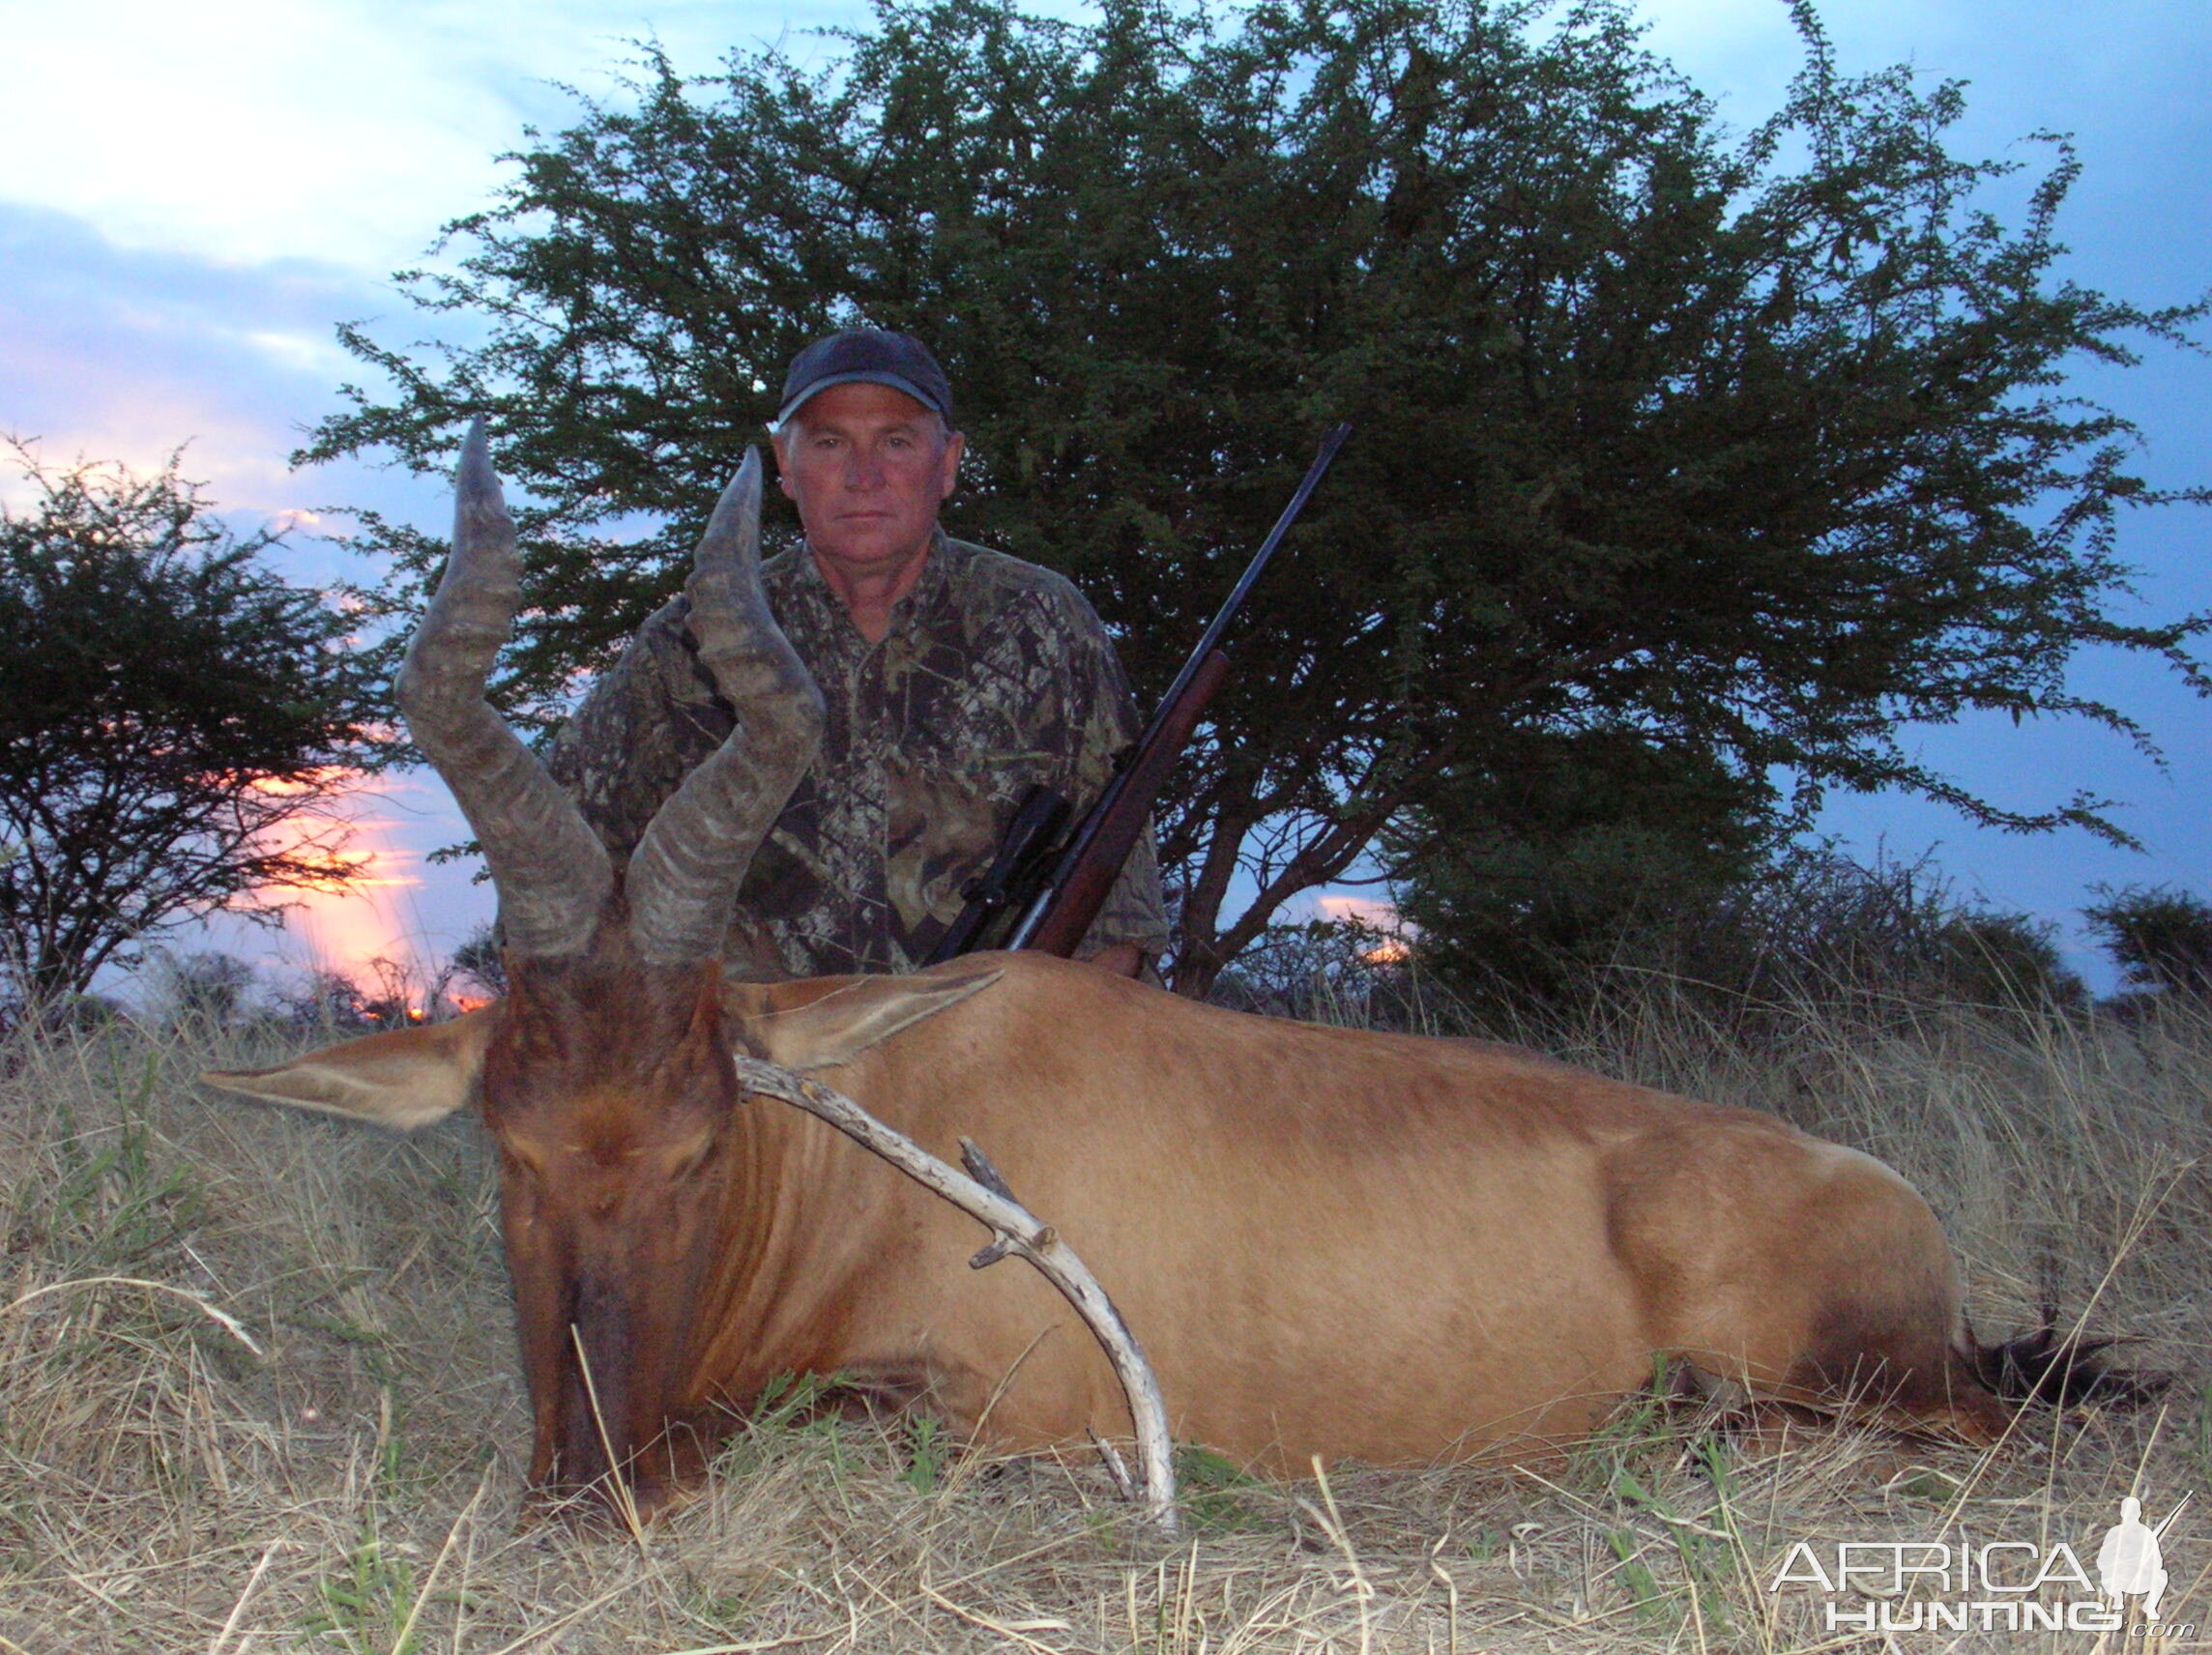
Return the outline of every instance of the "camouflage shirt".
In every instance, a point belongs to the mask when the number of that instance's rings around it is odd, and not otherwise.
[[[909,972],[919,965],[964,906],[964,886],[988,865],[1007,818],[1030,786],[1041,783],[1086,808],[1110,777],[1113,756],[1138,733],[1130,694],[1111,644],[1090,603],[1062,575],[939,534],[915,589],[895,605],[886,638],[870,645],[802,546],[766,561],[762,573],[771,608],[823,692],[828,715],[821,748],[755,858],[741,890],[724,953],[734,972],[749,974]],[[556,738],[549,767],[617,858],[626,857],[659,805],[737,724],[698,658],[681,595],[651,617]],[[1147,831],[1080,950],[1136,940],[1156,955],[1167,942],[1155,853]]]

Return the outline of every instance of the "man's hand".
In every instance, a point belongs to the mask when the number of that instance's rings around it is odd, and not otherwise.
[[[1142,975],[1148,963],[1148,957],[1140,943],[1129,941],[1109,945],[1091,957],[1087,963],[1121,976],[1136,978]]]

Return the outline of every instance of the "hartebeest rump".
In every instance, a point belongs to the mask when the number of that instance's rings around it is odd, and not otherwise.
[[[1022,1450],[1128,1428],[1120,1386],[1066,1305],[1032,1275],[969,1270],[976,1225],[809,1116],[739,1089],[733,1052],[813,1072],[941,1156],[971,1135],[1096,1271],[1152,1359],[1178,1436],[1266,1466],[1302,1466],[1312,1455],[1391,1464],[1552,1449],[1584,1436],[1664,1359],[1770,1397],[1830,1403],[1848,1391],[1896,1422],[1990,1441],[2009,1418],[1964,1316],[1960,1273],[1928,1205],[1887,1166],[1756,1113],[1679,1099],[1508,1049],[1303,1025],[1204,1006],[1085,966],[1028,954],[975,956],[914,976],[729,983],[716,963],[720,930],[747,860],[811,756],[821,704],[759,595],[756,470],[748,460],[709,529],[692,581],[694,635],[744,721],[655,820],[626,869],[615,870],[568,799],[482,702],[484,677],[517,601],[514,546],[479,431],[463,451],[454,556],[411,651],[400,695],[413,736],[453,788],[494,868],[509,943],[509,998],[447,1025],[371,1035],[257,1074],[214,1077],[232,1089],[407,1128],[476,1102],[499,1150],[504,1233],[536,1425],[532,1483],[564,1494],[621,1469],[648,1510],[698,1469],[715,1437],[783,1374],[817,1374],[888,1405],[919,1405],[992,1445]]]

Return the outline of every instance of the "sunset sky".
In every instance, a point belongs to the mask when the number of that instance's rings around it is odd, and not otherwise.
[[[782,39],[791,50],[834,55],[810,30],[865,20],[860,5],[589,0],[294,3],[0,0],[0,429],[37,440],[47,461],[112,457],[147,469],[189,441],[187,465],[241,527],[275,518],[342,532],[346,506],[438,524],[447,502],[412,479],[351,465],[292,474],[284,457],[358,369],[335,344],[334,324],[366,319],[388,343],[424,334],[387,278],[422,260],[441,223],[488,201],[526,125],[565,126],[574,105],[555,82],[602,93],[635,39],[655,34],[684,70],[705,71],[727,45]],[[1821,8],[1847,72],[1906,60],[1930,76],[1966,78],[1970,111],[1955,151],[2039,157],[2014,141],[2041,129],[2074,132],[2086,170],[2062,221],[2070,276],[2147,305],[2181,303],[2212,284],[2212,6],[2176,0],[1831,0]],[[2097,883],[2166,883],[2212,892],[2212,711],[2146,663],[2084,658],[2075,685],[2142,718],[2169,761],[2163,770],[2117,740],[2074,728],[1990,720],[1915,735],[1930,759],[2009,805],[2038,807],[2083,786],[2127,802],[2115,816],[2146,843],[2143,855],[2114,852],[2079,835],[2019,839],[1976,831],[1943,809],[1893,797],[1836,801],[1824,825],[1859,853],[1928,851],[1971,892],[2060,921],[2081,965],[2076,912]],[[355,964],[375,953],[445,954],[489,909],[464,869],[424,867],[421,855],[458,828],[436,783],[405,777],[361,804],[376,883],[365,895],[322,901],[276,944],[224,931],[218,944],[277,959]],[[1743,125],[1771,109],[1799,58],[1782,0],[1652,0],[1653,41]],[[2082,370],[2078,387],[2139,421],[2148,440],[2141,470],[2159,485],[2212,479],[2212,362],[2161,350],[2136,371]],[[2211,516],[2179,508],[2128,520],[2121,550],[2141,570],[2142,615],[2212,608]],[[369,577],[340,547],[299,535],[290,558],[297,578]]]

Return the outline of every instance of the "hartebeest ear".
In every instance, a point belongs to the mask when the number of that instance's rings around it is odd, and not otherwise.
[[[499,1007],[497,1002],[445,1023],[377,1033],[316,1051],[290,1062],[256,1071],[205,1073],[202,1079],[224,1089],[407,1131],[439,1120],[466,1104],[474,1091]]]
[[[1004,970],[994,967],[946,975],[859,976],[770,984],[724,983],[723,1009],[776,1064],[801,1071],[840,1066],[912,1025],[959,1003],[997,980]]]

